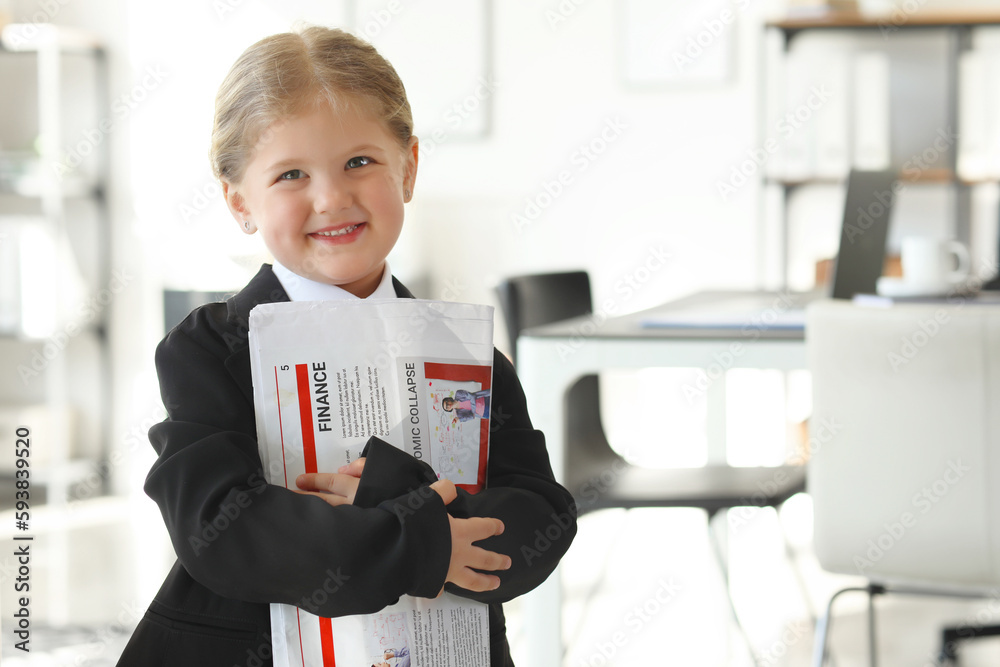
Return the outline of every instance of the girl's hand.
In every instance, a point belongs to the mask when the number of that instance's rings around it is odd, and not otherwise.
[[[353,504],[365,463],[365,458],[359,458],[350,464],[340,467],[337,473],[307,473],[300,475],[296,478],[297,493],[316,496],[333,506],[348,504]]]
[[[475,546],[474,543],[503,533],[505,525],[499,519],[484,517],[475,517],[467,519],[458,519],[448,515],[451,532],[452,552],[446,582],[450,582],[463,589],[475,592],[495,590],[500,584],[499,576],[486,574],[476,570],[495,571],[507,570],[512,566],[510,557]],[[430,485],[439,494],[446,505],[451,503],[457,496],[455,484],[448,480],[440,480]]]

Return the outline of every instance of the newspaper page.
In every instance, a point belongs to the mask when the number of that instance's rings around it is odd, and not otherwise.
[[[249,336],[259,450],[268,482],[294,489],[297,475],[307,472],[332,472],[359,457],[370,436],[376,436],[430,464],[440,478],[446,478],[473,493],[484,487],[488,454],[489,419],[493,350],[493,309],[489,306],[411,299],[378,299],[316,302],[289,302],[258,305],[251,311]],[[437,599],[404,598],[374,615],[322,619],[292,605],[271,604],[273,662],[276,667],[385,664],[415,667],[487,667],[489,661],[488,606],[445,593]]]

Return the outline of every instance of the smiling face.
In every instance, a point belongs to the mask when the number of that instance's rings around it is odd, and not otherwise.
[[[417,168],[417,139],[412,137],[405,151],[383,124],[366,113],[363,103],[350,103],[343,112],[335,114],[327,103],[319,103],[288,119],[274,123],[261,135],[239,185],[223,183],[227,204],[243,230],[249,233],[259,230],[268,249],[279,263],[302,277],[319,282],[336,285],[362,298],[371,294],[381,280],[385,259],[399,237],[403,221],[403,205],[412,192]]]

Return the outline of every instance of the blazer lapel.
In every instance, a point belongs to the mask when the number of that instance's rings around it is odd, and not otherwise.
[[[415,296],[400,282],[393,275],[392,279],[392,283],[397,296],[397,297],[402,298],[415,298]]]
[[[246,287],[226,301],[228,308],[225,337],[231,353],[224,361],[225,366],[249,402],[253,404],[253,392],[248,340],[250,311],[259,304],[289,301],[289,297],[274,274],[270,265],[264,264]]]
[[[227,300],[227,315],[226,330],[223,334],[231,352],[224,362],[225,366],[234,379],[249,402],[253,403],[253,393],[248,339],[250,311],[259,304],[290,301],[289,297],[269,264],[263,264],[258,272],[245,288]],[[414,295],[393,276],[392,283],[397,296],[401,298],[414,298]]]

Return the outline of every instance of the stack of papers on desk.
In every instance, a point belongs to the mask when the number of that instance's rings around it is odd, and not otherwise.
[[[727,308],[726,301],[715,303],[710,306],[668,310],[649,314],[641,320],[643,328],[707,329],[742,330],[746,329],[765,330],[802,330],[805,325],[805,309],[798,306],[788,306],[772,297],[761,301],[761,308],[748,307],[746,300],[734,301],[734,308]]]
[[[888,308],[895,305],[910,304],[936,304],[952,306],[969,305],[1000,305],[1000,292],[991,291],[971,292],[956,292],[947,295],[907,296],[889,296],[873,294],[856,294],[851,301],[856,305],[868,307]]]

